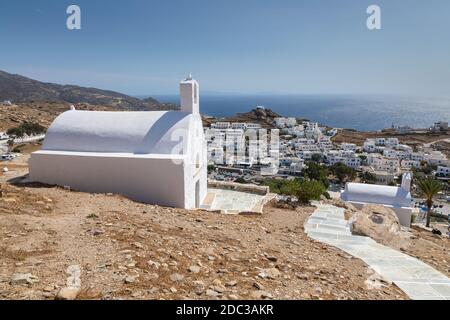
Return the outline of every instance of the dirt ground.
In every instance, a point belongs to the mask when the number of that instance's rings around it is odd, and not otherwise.
[[[0,199],[0,299],[53,299],[61,287],[65,286],[68,266],[77,264],[81,269],[81,292],[77,299],[311,299],[408,299],[395,285],[381,282],[380,289],[369,285],[366,281],[372,273],[363,262],[329,246],[310,240],[303,231],[303,224],[314,208],[306,207],[293,211],[268,207],[262,216],[223,215],[200,211],[190,211],[136,203],[120,196],[74,192],[55,187],[20,184],[20,177],[27,173],[26,156],[22,155],[11,164],[4,164],[11,170],[0,177],[3,193]],[[17,273],[23,274],[30,273],[36,281],[28,284],[14,284],[10,279]]]
[[[332,139],[334,143],[341,143],[345,142],[350,143],[354,143],[362,147],[366,139],[381,137],[392,138],[398,138],[400,142],[409,145],[413,147],[418,146],[429,143],[450,138],[450,132],[434,133],[430,132],[426,133],[417,133],[405,134],[401,135],[396,133],[392,130],[386,130],[382,132],[361,132],[346,130],[339,130],[337,135]]]
[[[450,238],[443,236],[435,235],[428,231],[414,226],[412,230],[413,236],[409,245],[399,249],[409,255],[417,258],[428,264],[448,277],[450,277]]]
[[[449,159],[450,157],[450,142],[442,141],[440,141],[433,144],[432,143],[432,147],[435,151],[436,150],[442,151]]]

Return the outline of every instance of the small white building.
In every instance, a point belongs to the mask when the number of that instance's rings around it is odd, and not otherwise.
[[[69,110],[57,117],[48,130],[41,150],[33,153],[29,161],[29,176],[31,181],[54,185],[67,186],[72,189],[85,192],[122,194],[134,200],[142,202],[190,209],[199,208],[207,193],[207,160],[206,145],[199,108],[199,87],[197,82],[190,76],[180,83],[181,103],[181,111],[118,112],[86,111]]]
[[[384,146],[386,141],[386,139],[382,137],[377,138],[375,140],[375,144],[379,146]]]
[[[357,149],[357,145],[353,143],[341,143],[340,148],[342,149],[340,150],[352,151],[356,151]]]
[[[245,123],[236,122],[231,124],[231,128],[235,130],[246,130],[247,126],[247,124]]]
[[[412,173],[405,173],[403,176],[401,187],[386,186],[357,183],[347,183],[345,189],[341,194],[341,199],[354,205],[357,209],[361,209],[366,204],[380,204],[393,210],[398,217],[401,224],[409,227],[411,223],[412,208],[411,195],[410,191],[411,187],[412,177]]]
[[[211,124],[211,129],[225,130],[229,128],[231,124],[228,122],[216,122]]]
[[[401,161],[401,167],[406,169],[411,170],[412,168],[416,168],[417,169],[421,167],[421,165],[420,161],[410,160],[406,159]]]
[[[261,125],[257,123],[247,123],[246,125],[246,129],[248,130],[252,130],[261,129]]]
[[[448,167],[438,166],[437,170],[436,171],[436,175],[440,177],[450,177],[450,167]]]
[[[377,145],[375,140],[373,139],[367,139],[364,143],[363,149],[365,152],[372,153],[376,151],[376,147]]]
[[[393,148],[397,148],[398,144],[399,146],[399,142],[398,138],[389,138],[385,141],[385,145],[388,147]]]
[[[449,127],[448,122],[440,121],[441,122],[436,122],[431,129],[434,131],[447,131]]]
[[[444,154],[440,151],[432,151],[428,154],[425,154],[425,159],[430,165],[443,166],[449,166],[450,164],[450,160],[448,159],[447,158],[445,154]]]
[[[398,134],[407,134],[412,132],[413,130],[414,129],[409,126],[399,126],[396,130]]]

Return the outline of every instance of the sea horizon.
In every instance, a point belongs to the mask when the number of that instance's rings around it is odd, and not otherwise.
[[[231,94],[226,93],[222,94],[201,94],[201,112],[205,115],[217,117],[228,117],[240,113],[248,112],[258,106],[263,106],[283,116],[289,116],[316,121],[322,124],[338,128],[354,129],[360,131],[376,131],[391,127],[408,126],[417,129],[427,128],[439,121],[450,121],[450,97],[410,97],[398,95],[380,94]],[[164,103],[179,103],[179,96],[173,94],[135,96],[142,98],[150,96]]]

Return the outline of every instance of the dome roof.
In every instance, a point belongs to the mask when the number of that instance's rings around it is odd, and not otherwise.
[[[358,183],[348,183],[342,195],[342,199],[346,201],[361,202],[390,205],[397,207],[410,207],[411,203],[411,196],[409,192],[403,188],[388,186],[374,185]]]
[[[90,111],[84,111],[70,110],[57,117],[48,130],[42,150],[81,152],[102,152],[148,154],[171,154],[175,152],[179,154],[188,149],[180,147],[181,137],[190,137],[194,118],[201,123],[201,119],[190,114],[177,111],[120,112]],[[184,146],[186,147],[189,139],[183,139]]]

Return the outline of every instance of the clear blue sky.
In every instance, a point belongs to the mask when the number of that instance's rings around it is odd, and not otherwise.
[[[191,71],[200,82],[204,91],[247,93],[390,93],[422,95],[450,95],[450,0],[210,0],[139,0],[117,1],[95,0],[1,0],[0,5],[0,69],[50,82],[77,84],[115,90],[130,94],[155,94],[176,93],[179,80]],[[82,31],[70,31],[66,29],[66,7],[71,4],[78,4],[82,11]],[[366,8],[371,4],[378,4],[382,10],[382,31],[369,31],[366,27]]]

